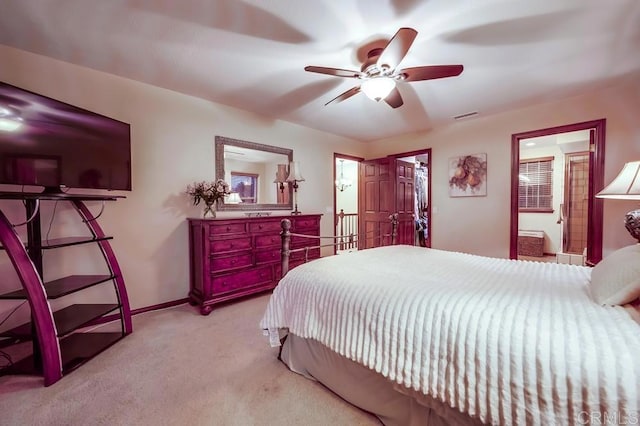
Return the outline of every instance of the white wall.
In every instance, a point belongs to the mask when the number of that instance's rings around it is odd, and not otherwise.
[[[366,158],[373,158],[395,153],[432,147],[432,243],[434,248],[467,252],[499,257],[509,257],[511,157],[511,134],[603,118],[606,118],[605,183],[610,182],[617,174],[625,162],[640,159],[640,121],[638,117],[640,109],[640,79],[636,76],[614,86],[585,95],[513,110],[506,113],[474,118],[457,122],[433,131],[376,141],[371,146]],[[486,151],[488,166],[487,196],[454,198],[448,196],[447,161],[449,157]],[[604,215],[603,255],[634,242],[622,224],[622,219],[627,211],[637,208],[637,202],[604,200]]]
[[[302,213],[323,213],[321,232],[325,235],[333,235],[333,152],[339,152],[357,156],[364,156],[365,145],[356,141],[281,121],[266,118],[204,100],[0,45],[0,80],[57,99],[130,123],[132,139],[132,192],[122,192],[128,198],[108,204],[100,222],[105,231],[115,237],[112,243],[123,271],[133,309],[187,297],[188,290],[188,252],[187,217],[200,217],[202,206],[194,207],[184,192],[189,182],[214,179],[214,137],[219,135],[293,149],[295,159],[300,161],[306,181],[300,183],[298,204]],[[61,254],[46,252],[46,279],[53,279],[80,269],[91,272],[102,267],[101,258],[86,248],[71,248]],[[60,202],[51,235],[85,231],[69,208]],[[19,287],[15,274],[2,254],[0,293]],[[24,219],[21,203],[2,201],[0,207],[15,223]],[[13,307],[16,303],[0,301],[0,318]],[[50,202],[44,209],[43,226],[47,226],[52,206]],[[111,292],[108,288],[96,289],[98,301]],[[239,213],[218,211],[218,217],[231,217]],[[101,206],[94,202],[89,205],[96,212]]]

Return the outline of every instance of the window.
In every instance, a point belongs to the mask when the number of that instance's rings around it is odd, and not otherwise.
[[[231,172],[231,192],[237,192],[239,195],[243,203],[257,203],[257,198],[258,174]]]
[[[521,160],[519,166],[519,210],[522,212],[536,212],[553,213],[552,196],[553,184],[552,180],[553,174],[553,157],[544,157]]]

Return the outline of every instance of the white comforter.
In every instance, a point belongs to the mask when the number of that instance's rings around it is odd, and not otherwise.
[[[588,291],[590,269],[579,266],[506,260],[407,246],[393,246],[322,258],[293,269],[275,289],[260,325],[264,328],[286,328],[298,336],[317,340],[338,353],[370,368],[399,384],[442,401],[486,423],[503,424],[584,424],[602,419],[638,420],[640,415],[640,327],[622,307],[602,307],[591,301]]]

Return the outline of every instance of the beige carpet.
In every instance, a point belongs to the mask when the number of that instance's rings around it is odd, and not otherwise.
[[[264,295],[217,307],[209,316],[201,316],[196,308],[186,305],[134,316],[134,333],[46,389],[41,377],[19,376],[0,376],[0,425],[320,425],[381,425],[376,418],[348,404],[318,383],[291,372],[277,358],[277,350],[270,347],[257,326],[270,295]]]

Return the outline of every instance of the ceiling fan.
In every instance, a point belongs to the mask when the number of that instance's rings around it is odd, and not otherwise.
[[[409,50],[417,35],[417,30],[405,27],[399,29],[384,48],[375,48],[369,51],[360,71],[314,66],[306,66],[305,71],[331,75],[341,77],[361,79],[361,84],[350,89],[339,95],[325,104],[344,101],[362,91],[371,99],[377,101],[383,100],[394,109],[403,105],[403,100],[396,86],[397,81],[411,82],[456,76],[462,73],[463,65],[443,65],[414,67],[397,70],[397,67]]]

